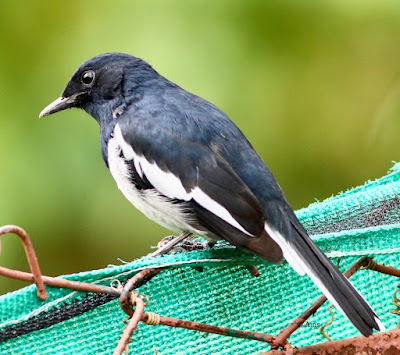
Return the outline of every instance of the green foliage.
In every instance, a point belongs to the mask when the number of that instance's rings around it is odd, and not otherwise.
[[[119,192],[101,160],[97,124],[81,111],[66,111],[40,121],[37,117],[41,109],[58,96],[77,66],[86,59],[103,52],[112,51],[127,52],[144,58],[166,77],[219,106],[238,124],[277,177],[293,207],[300,207],[384,174],[392,160],[398,160],[398,133],[400,129],[400,4],[394,1],[334,1],[301,3],[296,1],[133,1],[71,1],[64,3],[41,0],[29,1],[0,1],[0,162],[0,225],[13,223],[23,226],[32,237],[44,273],[54,275],[103,267],[109,263],[118,263],[117,258],[131,260],[150,251],[149,247],[169,233],[145,218],[130,205]],[[0,264],[16,268],[26,267],[22,248],[9,237],[4,238]],[[0,292],[13,287],[1,278]]]

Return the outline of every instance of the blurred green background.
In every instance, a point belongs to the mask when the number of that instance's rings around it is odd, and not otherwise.
[[[0,1],[0,224],[16,224],[25,228],[32,238],[44,274],[57,275],[104,267],[108,264],[119,263],[118,258],[129,261],[151,251],[150,247],[170,232],[146,219],[125,200],[102,162],[99,146],[99,131],[96,122],[84,112],[71,110],[39,120],[37,113],[60,94],[76,67],[91,56],[110,51],[126,52],[144,58],[166,77],[219,106],[238,124],[274,173],[292,205],[296,209],[385,174],[393,160],[399,160],[400,108],[400,3],[396,1],[240,1],[228,0],[176,1],[126,1],[72,0],[66,1]],[[26,270],[27,265],[22,247],[14,236],[4,236],[0,265]],[[0,278],[0,294],[25,284]]]

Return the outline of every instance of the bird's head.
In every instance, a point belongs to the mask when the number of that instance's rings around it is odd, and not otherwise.
[[[140,83],[153,76],[158,75],[148,63],[136,57],[127,54],[119,53],[106,53],[95,57],[85,62],[77,69],[68,83],[60,97],[51,103],[40,112],[39,117],[43,117],[69,108],[81,108],[93,116],[96,120],[101,121],[102,117],[110,116],[113,111],[123,104],[125,100],[134,100],[140,93],[134,91]],[[127,81],[130,85],[124,85]]]

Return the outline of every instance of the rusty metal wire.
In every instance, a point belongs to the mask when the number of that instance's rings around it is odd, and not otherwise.
[[[143,313],[140,320],[145,324],[154,325],[158,325],[158,324],[172,327],[176,327],[216,334],[252,340],[267,342],[268,344],[272,344],[275,338],[274,336],[264,333],[240,330],[211,325],[197,322],[168,317],[161,316],[152,312],[147,313]],[[126,328],[118,346],[118,347],[122,352],[126,347],[129,338],[132,334],[135,328],[132,327]],[[144,301],[139,297],[136,297],[136,303],[139,298],[141,303]],[[137,314],[135,309],[132,313],[132,317]],[[285,344],[286,348],[289,344]],[[121,353],[113,353],[116,355]]]
[[[140,321],[149,325],[160,325],[185,328],[198,331],[266,342],[271,345],[271,351],[267,354],[289,354],[311,354],[310,349],[322,349],[325,344],[297,349],[293,349],[286,339],[312,316],[326,300],[326,296],[321,296],[307,310],[281,331],[277,337],[264,333],[245,331],[163,316],[150,312],[144,314],[144,307],[148,300],[145,296],[140,296],[133,290],[149,280],[160,272],[163,268],[149,268],[139,272],[126,282],[123,287],[119,280],[114,280],[110,286],[105,286],[73,281],[41,275],[34,249],[27,234],[22,228],[15,226],[2,226],[0,230],[0,236],[7,233],[14,233],[20,237],[24,245],[27,257],[32,273],[23,272],[0,267],[0,275],[33,282],[37,285],[37,294],[43,301],[46,297],[44,284],[52,286],[112,295],[120,298],[120,306],[130,318],[122,334],[114,354],[121,354],[125,351],[130,338]],[[391,275],[400,277],[400,270],[371,262],[371,258],[364,257],[357,260],[344,274],[348,278],[356,272],[359,268],[369,266],[373,270]],[[400,333],[388,332],[393,339],[400,340]],[[258,276],[258,270],[254,267],[248,267],[254,276]],[[400,309],[399,300],[396,296],[398,289],[395,294],[396,307]],[[345,344],[340,342],[330,342],[329,344]],[[283,352],[276,349],[283,348]],[[297,352],[303,348],[302,352]]]
[[[364,269],[368,269],[382,273],[398,277],[400,277],[400,270],[395,268],[391,266],[387,266],[382,264],[378,264],[376,261],[371,258],[365,258],[367,259],[365,263],[362,268]]]
[[[139,282],[143,281],[144,279],[153,277],[163,269],[160,268],[148,268],[139,272],[127,281],[120,295],[120,305],[124,312],[129,316],[133,316],[134,312],[132,305],[130,294],[132,289],[136,288]]]
[[[12,233],[18,236],[22,242],[24,247],[25,252],[29,265],[31,272],[31,277],[27,280],[36,283],[37,293],[38,297],[42,300],[47,300],[47,293],[45,289],[39,266],[37,258],[32,244],[28,235],[25,230],[20,227],[13,225],[6,225],[1,227],[0,228],[0,236],[5,234]],[[4,268],[0,268],[0,272],[2,270],[11,273],[11,276],[13,270]]]
[[[123,289],[118,280],[113,280],[110,286],[97,285],[81,282],[73,281],[41,275],[38,267],[36,258],[33,247],[26,232],[20,228],[15,226],[5,226],[0,229],[3,234],[11,232],[16,232],[21,238],[26,246],[27,256],[31,266],[32,274],[16,270],[0,267],[0,275],[21,280],[35,282],[40,290],[44,290],[44,284],[56,287],[113,295],[120,298],[120,303],[121,307],[131,318],[128,325],[123,332],[118,348],[117,354],[122,353],[126,347],[129,339],[140,320],[147,324],[155,325],[162,324],[167,326],[178,327],[212,333],[255,340],[264,341],[271,344],[275,338],[274,336],[262,333],[232,329],[174,318],[160,316],[154,313],[143,313],[141,306],[146,304],[141,297],[137,297],[137,293],[132,293],[131,290],[137,287],[142,283],[150,279],[160,272],[163,268],[149,268],[139,272],[127,281]],[[137,305],[133,311],[133,303]],[[42,293],[38,292],[39,298]]]
[[[286,327],[281,330],[271,347],[271,349],[279,349],[280,347],[284,347],[287,339],[290,335],[306,322],[309,317],[316,313],[319,308],[324,304],[327,299],[323,294],[303,313],[299,316],[290,324]],[[367,262],[368,257],[363,257],[359,259],[344,272],[344,276],[348,278],[350,277]]]
[[[58,278],[41,275],[41,279],[44,284],[55,287],[63,288],[67,288],[76,290],[83,291],[113,295],[118,297],[120,294],[120,292],[114,288],[106,286],[87,283],[74,281]],[[34,278],[33,274],[28,273],[15,270],[8,269],[0,266],[0,275],[3,276],[24,281],[29,281],[33,282]]]
[[[131,317],[129,322],[122,333],[121,338],[118,344],[113,353],[113,355],[121,355],[123,351],[127,351],[128,344],[133,333],[143,316],[144,306],[144,302],[140,297],[136,297],[135,302],[136,307],[134,312]]]
[[[151,325],[163,325],[173,327],[177,327],[234,337],[262,341],[272,344],[276,337],[263,333],[249,331],[245,331],[217,326],[196,322],[174,318],[161,316],[152,312],[148,313],[142,313],[141,320],[143,323]],[[139,282],[154,276],[163,269],[148,268],[138,273],[126,282],[120,296],[120,306],[128,316],[132,317],[136,314],[137,308],[134,310],[134,306],[138,301],[143,304],[143,299],[147,296],[138,296],[137,292],[132,292],[132,289],[136,288]],[[119,352],[126,348],[129,339],[135,328],[133,327],[126,328],[118,345]],[[121,354],[121,352],[113,354]]]
[[[210,325],[208,324],[191,321],[168,317],[160,316],[159,324],[172,327],[176,327],[211,333],[233,337],[266,342],[269,344],[272,344],[275,338],[275,336],[265,333],[246,331],[241,330]],[[148,319],[147,312],[143,316],[143,320],[145,323]]]

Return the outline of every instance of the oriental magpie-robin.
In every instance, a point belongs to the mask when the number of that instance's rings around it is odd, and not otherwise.
[[[157,73],[147,62],[127,54],[117,53],[107,53],[95,57],[82,64],[73,75],[60,97],[41,111],[40,117],[73,107],[81,108],[94,117],[100,126],[101,148],[103,159],[121,191],[132,204],[149,218],[175,232],[187,232],[212,240],[223,239],[274,264],[280,263],[283,256],[298,274],[306,273],[334,305],[343,312],[364,336],[372,335],[373,329],[383,329],[378,317],[359,293],[328,259],[310,238],[286,200],[274,177],[237,126],[218,108],[205,100],[186,91]]]

